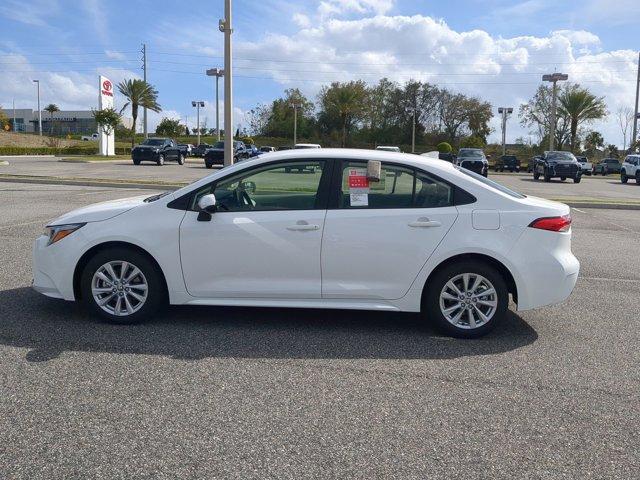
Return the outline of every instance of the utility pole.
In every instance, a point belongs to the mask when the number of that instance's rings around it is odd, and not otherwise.
[[[13,112],[13,126],[12,131],[15,132],[16,132],[16,114],[15,103],[15,99],[14,97],[12,102]]]
[[[224,70],[217,68],[207,69],[206,72],[207,76],[216,76],[216,96],[215,94],[216,103],[215,101],[216,109],[215,113],[216,123],[217,139],[219,142],[221,138],[219,120],[219,78],[224,76]]]
[[[143,75],[143,79],[146,84],[147,81],[147,61],[146,48],[146,44],[143,43],[142,47]],[[148,138],[147,115],[147,108],[143,106],[143,127],[144,139]]]
[[[224,166],[233,165],[233,113],[232,84],[232,40],[231,36],[233,32],[232,27],[232,7],[231,0],[225,0],[225,19],[219,21],[219,30],[224,33],[224,122],[225,130],[224,153]]]
[[[41,116],[40,99],[40,81],[38,80],[33,80],[33,82],[37,84],[37,98],[38,118],[38,125],[39,135],[42,136],[42,120]]]
[[[553,84],[552,93],[552,100],[551,123],[549,133],[549,142],[550,148],[548,149],[552,152],[555,148],[556,115],[557,84],[558,81],[564,81],[568,80],[568,75],[560,73],[554,73],[552,74],[543,75],[542,80],[550,82]]]
[[[637,139],[637,131],[638,121],[640,116],[639,107],[640,85],[640,53],[639,51],[638,60],[638,68],[636,89],[635,108],[633,129],[632,136],[632,143],[631,141],[632,148],[635,148],[635,143]]]
[[[297,143],[297,109],[301,106],[300,102],[294,99],[291,103],[292,106],[294,110],[294,125],[293,138],[293,142],[294,148]]]
[[[506,130],[507,118],[509,114],[513,113],[513,108],[509,107],[498,107],[498,113],[502,115],[502,156],[506,155]]]
[[[197,141],[199,146],[200,144],[200,118],[199,111],[200,113],[200,108],[205,106],[205,102],[203,101],[192,101],[192,106],[197,108]]]
[[[415,144],[416,124],[416,112],[415,107],[413,111],[412,124],[412,153],[415,153]]]

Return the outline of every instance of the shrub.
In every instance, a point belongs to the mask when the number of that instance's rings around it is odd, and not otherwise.
[[[453,149],[452,150],[452,146],[448,143],[446,142],[442,142],[438,144],[436,148],[440,153],[451,153]]]

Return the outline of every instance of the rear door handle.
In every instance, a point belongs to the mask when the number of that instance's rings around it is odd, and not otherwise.
[[[441,226],[441,222],[437,221],[432,221],[425,217],[422,217],[418,219],[418,220],[410,222],[408,225],[411,227],[418,228],[422,228],[437,227]]]
[[[289,226],[288,225],[287,230],[294,231],[314,231],[319,230],[320,226],[315,224],[309,224],[308,222],[304,221],[299,221],[294,225]]]

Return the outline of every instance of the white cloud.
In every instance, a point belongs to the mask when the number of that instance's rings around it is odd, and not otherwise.
[[[307,15],[300,13],[295,13],[292,18],[293,22],[299,27],[302,28],[307,28],[311,25],[311,21]]]
[[[32,0],[28,2],[20,0],[4,0],[0,6],[0,16],[26,25],[43,27],[48,26],[48,18],[59,11],[59,5],[57,0]]]
[[[322,17],[326,17],[351,13],[366,14],[372,13],[376,15],[382,15],[390,11],[395,6],[395,0],[324,0],[319,3],[318,12]]]

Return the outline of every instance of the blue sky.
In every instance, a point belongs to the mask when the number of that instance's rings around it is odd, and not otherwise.
[[[623,145],[616,112],[619,108],[633,106],[640,11],[636,1],[585,0],[581,2],[480,0],[421,1],[413,0],[332,0],[287,2],[283,0],[234,0],[234,15],[236,124],[245,122],[244,112],[281,94],[286,87],[298,87],[311,97],[328,81],[361,78],[373,83],[385,75],[401,82],[415,77],[489,100],[495,106],[516,106],[531,96],[542,73],[558,70],[569,72],[570,77],[606,97],[610,112],[609,118],[592,127],[603,132],[607,141]],[[15,98],[17,108],[36,108],[32,78],[41,79],[43,103],[55,102],[63,108],[89,109],[96,106],[97,73],[104,73],[115,81],[141,74],[138,50],[144,41],[149,51],[149,81],[157,87],[164,112],[150,120],[156,123],[161,116],[188,117],[191,125],[196,120],[190,100],[201,99],[209,102],[203,115],[213,127],[213,79],[204,76],[205,67],[222,66],[223,35],[217,30],[218,18],[223,16],[223,0],[182,2],[158,0],[4,0],[0,7],[0,104],[8,108]],[[509,139],[529,133],[512,120]]]

